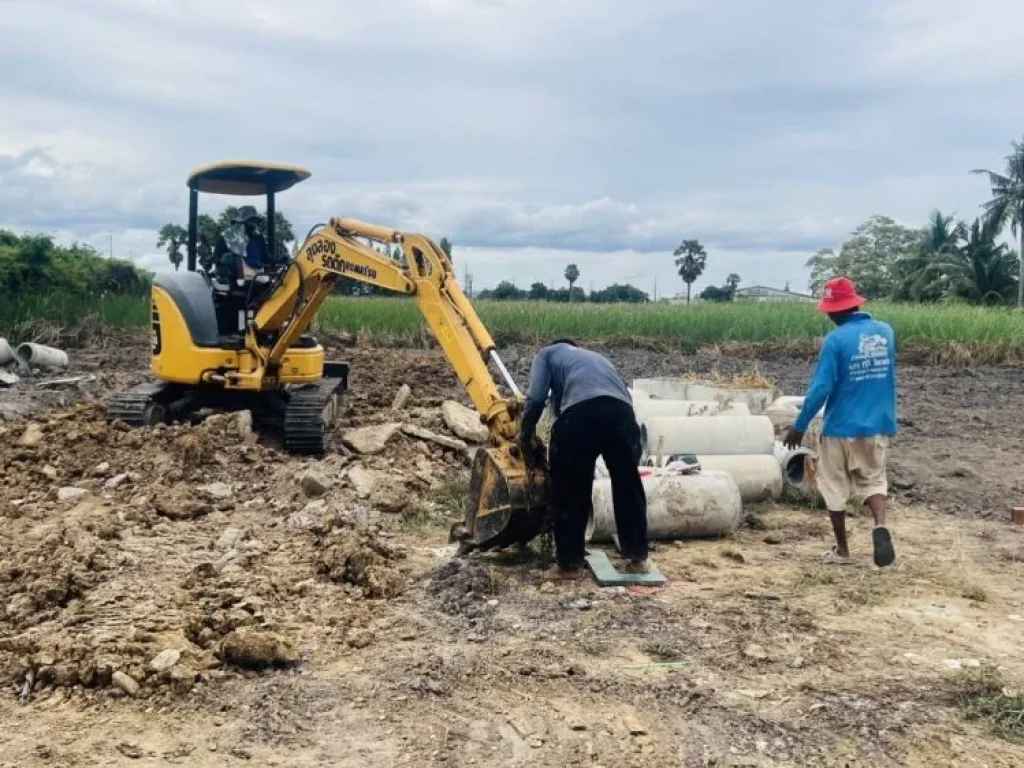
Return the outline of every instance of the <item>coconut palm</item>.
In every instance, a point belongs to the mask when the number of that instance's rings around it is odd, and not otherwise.
[[[976,169],[971,172],[988,175],[992,191],[992,199],[983,205],[986,217],[998,224],[997,234],[1008,224],[1013,235],[1020,237],[1021,253],[1024,254],[1024,140],[1020,143],[1012,142],[1013,152],[1006,157],[1006,171],[1002,174],[985,169]],[[1017,307],[1024,307],[1024,259],[1021,259],[1021,268],[1017,275]]]
[[[974,302],[997,303],[1009,300],[1015,287],[1018,264],[1016,257],[1005,244],[996,241],[1002,225],[995,218],[975,219],[968,232],[963,246],[946,250],[938,255],[924,268],[919,276],[919,288],[926,294],[936,292]]]
[[[935,301],[942,297],[942,286],[935,284],[934,275],[928,268],[933,263],[955,253],[967,236],[967,228],[964,222],[956,220],[953,215],[944,215],[940,210],[934,210],[931,215],[919,249],[912,254],[898,260],[893,268],[895,287],[894,297],[898,299],[912,299],[918,301]],[[931,290],[925,290],[927,285]]]

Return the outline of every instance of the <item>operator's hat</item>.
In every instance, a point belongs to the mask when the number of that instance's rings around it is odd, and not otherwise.
[[[254,206],[246,205],[239,208],[234,219],[235,223],[242,223],[252,219],[258,219],[260,217]]]
[[[856,308],[865,303],[865,299],[858,295],[855,285],[848,277],[839,277],[825,283],[823,297],[816,308],[823,313],[837,313]]]

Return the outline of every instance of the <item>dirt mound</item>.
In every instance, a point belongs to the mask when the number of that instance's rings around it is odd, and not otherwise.
[[[359,595],[371,598],[382,598],[391,597],[398,593],[405,581],[406,575],[398,563],[407,557],[403,549],[386,541],[387,534],[379,527],[353,527],[338,519],[330,528],[319,544],[322,549],[319,559],[320,572],[330,580],[355,587]]]

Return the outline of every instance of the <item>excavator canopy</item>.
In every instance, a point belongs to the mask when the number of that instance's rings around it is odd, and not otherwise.
[[[262,195],[279,193],[309,178],[311,174],[308,170],[295,166],[267,163],[240,161],[226,161],[203,166],[193,171],[188,177],[187,184],[190,189],[205,193],[233,195]]]

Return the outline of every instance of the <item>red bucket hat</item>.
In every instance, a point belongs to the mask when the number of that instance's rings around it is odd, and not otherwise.
[[[866,300],[858,295],[854,284],[848,277],[839,277],[825,283],[823,297],[816,308],[823,313],[837,313],[852,309],[864,304]]]

